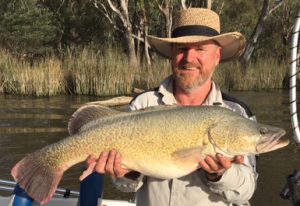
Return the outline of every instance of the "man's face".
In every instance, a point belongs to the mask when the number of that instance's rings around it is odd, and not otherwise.
[[[216,67],[219,63],[220,59],[221,48],[213,41],[212,40],[200,43],[186,44],[174,44],[172,47],[172,67],[173,75],[175,79],[175,84],[179,87],[185,91],[190,92],[202,86],[205,82],[211,78]]]

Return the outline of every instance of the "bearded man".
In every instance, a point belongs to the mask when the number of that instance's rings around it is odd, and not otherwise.
[[[245,38],[238,32],[220,34],[220,25],[219,16],[211,10],[198,8],[191,8],[182,11],[179,16],[171,38],[160,38],[152,36],[147,37],[152,49],[165,57],[171,59],[172,75],[163,80],[158,88],[139,95],[129,105],[128,110],[137,110],[160,105],[210,105],[228,108],[248,118],[253,118],[249,109],[241,102],[224,94],[212,79],[213,74],[219,63],[231,60],[240,56],[245,47]],[[249,201],[256,187],[257,174],[255,170],[255,158],[251,156],[238,156],[233,159],[229,159],[219,154],[214,157],[208,156],[204,159],[199,161],[199,169],[181,178],[166,180],[159,179],[142,175],[134,171],[130,171],[122,167],[122,156],[115,150],[101,153],[99,158],[91,157],[87,162],[95,164],[95,171],[112,175],[116,186],[123,191],[136,192],[136,206],[204,206],[245,205],[249,205]]]

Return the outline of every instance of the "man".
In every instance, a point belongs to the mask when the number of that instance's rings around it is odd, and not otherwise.
[[[183,10],[178,18],[177,25],[172,33],[172,38],[160,38],[149,36],[149,42],[151,47],[163,56],[171,59],[172,75],[164,80],[157,90],[145,92],[134,99],[129,106],[129,110],[137,110],[152,106],[165,105],[212,105],[225,107],[248,117],[242,105],[233,101],[222,94],[219,88],[212,80],[213,73],[220,62],[229,60],[239,56],[244,51],[245,39],[241,34],[236,32],[220,34],[219,16],[211,10],[205,9],[194,8]],[[137,206],[173,206],[178,205],[182,206],[205,205],[247,205],[256,187],[255,161],[253,157],[245,157],[239,156],[231,160],[219,154],[214,157],[208,156],[199,162],[200,169],[186,176],[177,179],[165,180],[144,176],[136,172],[121,167],[122,157],[117,151],[108,151],[102,153],[99,158],[91,157],[87,160],[89,164],[96,164],[95,171],[112,175],[118,188],[124,191],[137,191]]]

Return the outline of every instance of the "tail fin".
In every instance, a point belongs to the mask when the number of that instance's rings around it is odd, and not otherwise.
[[[29,155],[24,158],[15,165],[11,171],[12,176],[13,176],[15,181],[19,183],[19,184],[27,193],[31,197],[38,202],[42,204],[49,202],[55,192],[64,172],[63,168],[55,168],[50,166],[52,165],[43,160],[44,155],[39,152],[34,153]]]

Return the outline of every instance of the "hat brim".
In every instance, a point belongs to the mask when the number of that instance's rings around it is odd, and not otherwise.
[[[148,36],[148,41],[151,46],[151,48],[164,57],[171,59],[171,45],[174,43],[199,43],[210,40],[214,40],[218,42],[218,44],[222,47],[221,54],[221,62],[229,61],[238,57],[242,54],[245,48],[245,39],[243,35],[238,32],[229,32],[231,33],[226,33],[219,35],[210,37],[206,36],[185,36],[174,38],[160,38],[153,36]]]

